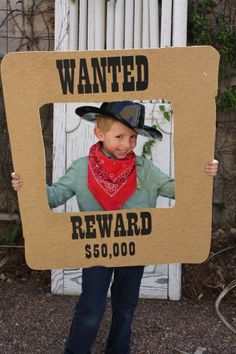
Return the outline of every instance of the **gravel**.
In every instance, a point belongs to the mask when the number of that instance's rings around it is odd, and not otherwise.
[[[29,271],[24,273],[18,272],[17,276],[12,276],[8,273],[0,273],[6,276],[0,277],[0,354],[62,354],[77,297],[71,296],[55,296],[50,293],[50,272]],[[141,299],[136,312],[133,326],[132,349],[132,354],[176,354],[180,353],[191,354],[236,354],[236,336],[221,321],[217,315],[214,306],[215,298],[195,300],[183,298],[180,302],[176,302],[159,300]],[[107,309],[92,354],[99,354],[103,351],[109,327],[111,312],[110,300],[108,298]],[[221,311],[230,323],[236,326],[236,297],[227,297],[221,307]]]

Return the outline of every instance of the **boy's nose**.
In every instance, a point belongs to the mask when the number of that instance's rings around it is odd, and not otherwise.
[[[132,145],[131,141],[128,139],[124,141],[124,147],[126,148],[130,148]]]

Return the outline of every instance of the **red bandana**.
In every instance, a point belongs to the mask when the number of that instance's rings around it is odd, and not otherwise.
[[[118,210],[125,202],[136,190],[136,156],[133,151],[127,155],[123,160],[107,158],[101,150],[101,146],[99,142],[91,147],[88,162],[88,187],[100,205],[106,210]]]

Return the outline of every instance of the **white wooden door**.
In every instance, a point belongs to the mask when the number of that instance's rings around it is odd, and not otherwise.
[[[186,46],[187,11],[187,0],[165,0],[161,1],[155,0],[81,0],[74,3],[70,0],[57,0],[55,4],[55,50],[80,50],[138,48],[154,48],[172,46]],[[55,181],[62,175],[74,159],[88,154],[89,148],[94,141],[91,125],[75,116],[74,109],[79,105],[71,104],[54,104],[54,155],[53,180]],[[156,123],[163,132],[163,141],[155,143],[152,149],[151,159],[167,174],[174,175],[174,154],[172,146],[173,138],[173,114],[170,120],[165,119],[165,111],[171,111],[171,105],[165,98],[156,98],[150,97],[149,101],[144,102],[146,110],[146,122],[151,125]],[[179,300],[181,296],[181,264],[167,264],[165,265],[154,265],[146,266],[141,286],[140,296],[153,298]],[[81,289],[81,269],[58,269],[52,271],[52,292],[56,294],[79,294]],[[65,206],[57,208],[57,212],[78,210],[77,204],[73,198]],[[157,203],[157,207],[170,207],[172,202],[160,197]],[[140,136],[136,154],[141,153],[145,140]]]

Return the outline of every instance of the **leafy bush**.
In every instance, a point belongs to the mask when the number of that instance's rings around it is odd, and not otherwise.
[[[193,0],[189,2],[188,31],[189,38],[188,39],[190,45],[211,45],[220,53],[219,84],[218,94],[216,102],[218,112],[229,113],[231,110],[236,108],[236,87],[233,83],[236,73],[236,25],[235,20],[236,12],[236,8],[232,1],[219,1],[207,0],[195,1]]]

